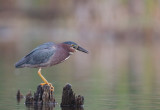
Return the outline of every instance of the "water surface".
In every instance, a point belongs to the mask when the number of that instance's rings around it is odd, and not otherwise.
[[[75,93],[77,94],[83,95],[85,99],[84,110],[121,110],[119,109],[126,110],[130,109],[133,110],[144,110],[148,109],[149,110],[153,109],[155,110],[160,108],[160,88],[156,85],[159,83],[152,83],[148,81],[144,80],[137,80],[137,77],[133,82],[133,79],[129,77],[130,73],[123,73],[120,78],[116,78],[119,80],[114,80],[114,77],[109,83],[108,80],[109,80],[107,75],[101,71],[99,73],[95,73],[89,74],[82,76],[78,74],[73,70],[73,73],[70,69],[70,66],[63,68],[66,71],[64,71],[59,67],[63,67],[67,64],[61,64],[60,66],[56,66],[51,68],[43,69],[42,74],[47,78],[49,82],[53,83],[55,90],[54,95],[57,103],[54,108],[54,106],[28,106],[24,104],[25,100],[26,99],[22,99],[19,103],[16,99],[16,93],[19,88],[24,96],[30,91],[33,93],[36,89],[37,85],[42,82],[40,78],[37,73],[37,69],[31,69],[27,68],[19,69],[15,69],[13,65],[14,61],[13,63],[7,65],[1,64],[1,68],[0,73],[1,74],[0,81],[0,109],[7,110],[32,110],[37,109],[46,110],[44,109],[53,110],[75,110],[72,108],[60,108],[62,89],[66,83],[70,83]],[[81,108],[76,110],[82,110]]]

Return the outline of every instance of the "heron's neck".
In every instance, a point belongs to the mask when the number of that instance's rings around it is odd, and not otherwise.
[[[71,55],[75,52],[77,51],[75,49],[71,47],[66,44],[59,44],[62,48],[69,52],[70,56]]]

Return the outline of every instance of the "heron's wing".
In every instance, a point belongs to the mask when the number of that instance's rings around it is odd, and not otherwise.
[[[24,57],[26,58],[27,57],[34,52],[38,50],[46,49],[51,47],[55,45],[53,42],[49,42],[45,43],[39,46],[34,49],[28,54]]]
[[[52,57],[56,50],[54,49],[56,48],[51,47],[47,47],[49,48],[37,49],[29,54],[25,57],[26,60],[26,64],[36,65],[41,64],[48,62],[51,57]]]
[[[51,42],[47,42],[49,43],[45,43],[32,50],[29,54],[24,57],[14,65],[16,66],[14,67],[18,68],[25,67],[25,64],[36,65],[40,64],[45,63],[50,59],[53,54],[54,56],[54,54],[56,50],[56,48],[54,48],[55,44]]]

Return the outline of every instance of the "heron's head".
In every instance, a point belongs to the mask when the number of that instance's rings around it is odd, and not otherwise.
[[[72,50],[76,51],[76,50],[86,53],[88,53],[88,51],[78,45],[74,42],[70,41],[67,41],[62,43],[65,44]]]

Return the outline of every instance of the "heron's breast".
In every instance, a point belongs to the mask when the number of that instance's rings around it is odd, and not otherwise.
[[[64,50],[57,50],[54,55],[53,55],[51,59],[50,66],[58,64],[68,59],[70,55],[68,51]]]

